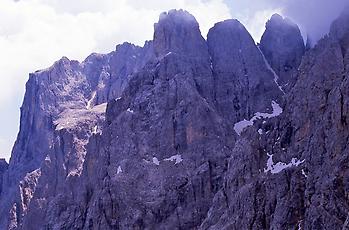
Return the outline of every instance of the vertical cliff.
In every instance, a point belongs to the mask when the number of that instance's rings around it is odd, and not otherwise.
[[[9,166],[0,160],[0,229],[229,229],[347,229],[349,220],[348,183],[348,73],[349,16],[346,11],[333,23],[330,33],[314,47],[305,52],[304,43],[297,25],[275,14],[268,22],[261,43],[258,47],[244,26],[237,20],[227,20],[216,24],[210,30],[206,40],[202,37],[197,20],[184,10],[172,10],[161,15],[154,27],[154,38],[141,47],[126,43],[117,46],[115,51],[108,54],[92,54],[81,63],[63,58],[47,69],[32,73],[27,83],[26,92],[21,112],[21,125]]]

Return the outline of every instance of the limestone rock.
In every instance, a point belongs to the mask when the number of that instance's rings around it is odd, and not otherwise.
[[[349,117],[348,28],[346,24],[348,17],[346,12],[333,23],[330,34],[304,54],[304,45],[297,26],[276,15],[269,21],[259,49],[243,25],[235,19],[217,23],[209,32],[207,41],[202,37],[196,19],[186,11],[173,10],[161,15],[155,27],[153,40],[140,47],[127,43],[117,46],[116,50],[108,54],[92,54],[81,63],[63,57],[50,68],[30,74],[21,113],[21,126],[9,165],[0,160],[0,177],[3,181],[0,196],[0,229],[7,229],[271,229],[346,229],[349,221],[348,129]],[[284,65],[290,65],[290,71],[285,71]]]
[[[260,48],[269,64],[278,76],[278,83],[287,91],[294,82],[296,77],[298,68],[302,60],[305,50],[304,41],[298,26],[288,19],[281,16],[275,13],[271,18],[266,24],[266,29],[261,39]]]
[[[1,197],[2,187],[2,181],[3,183],[2,179],[3,175],[8,168],[8,164],[5,159],[0,159],[0,195]]]

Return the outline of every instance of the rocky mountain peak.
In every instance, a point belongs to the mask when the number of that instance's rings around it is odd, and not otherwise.
[[[213,63],[213,67],[221,70],[229,72],[234,71],[232,70],[242,72],[239,74],[244,74],[245,69],[237,65],[241,64],[242,65],[244,61],[243,58],[248,56],[252,54],[251,52],[258,56],[258,51],[256,47],[252,37],[243,25],[237,20],[232,19],[230,20],[226,20],[222,22],[216,23],[213,28],[210,29],[207,38],[211,56],[214,61]],[[246,54],[247,51],[251,53]]]
[[[170,53],[175,53],[180,55],[184,55],[194,57],[201,57],[202,55],[207,56],[207,48],[205,40],[201,35],[198,22],[196,20],[191,14],[186,11],[182,10],[172,10],[167,13],[161,14],[158,22],[154,26],[155,31],[154,34],[154,46],[155,54],[159,57],[164,56]]]
[[[51,67],[30,75],[21,112],[21,127],[12,153],[10,165],[0,159],[0,229],[24,230],[52,229],[278,229],[349,229],[349,200],[348,163],[349,85],[347,45],[349,29],[346,25],[348,17],[346,12],[333,24],[331,33],[304,54],[304,44],[297,25],[278,15],[273,15],[266,25],[266,29],[259,48],[244,26],[237,20],[228,20],[217,23],[210,30],[206,42],[200,33],[199,25],[193,16],[182,10],[173,10],[161,15],[155,27],[154,40],[145,43],[144,48],[125,42],[108,54],[92,54],[81,63],[63,57]]]
[[[330,36],[335,39],[336,39],[341,43],[343,54],[344,55],[348,52],[347,50],[349,47],[349,4],[344,11],[342,13],[339,18],[336,19],[332,24],[330,30]]]
[[[300,31],[297,25],[293,23],[290,19],[284,18],[278,14],[274,14],[271,18],[266,24],[266,29],[261,39],[260,48],[269,64],[270,64],[272,68],[279,77],[279,82],[281,86],[286,89],[289,83],[293,81],[295,77],[295,73],[301,62],[302,57],[305,51],[305,47],[303,39]]]
[[[278,99],[282,92],[280,90],[273,74],[266,64],[261,53],[250,34],[242,24],[237,20],[227,20],[216,24],[209,31],[207,38],[208,46],[212,61],[212,67],[215,74],[215,82],[217,90],[215,94],[216,100],[221,111],[232,121],[238,121],[237,119],[252,117],[255,112],[259,111],[263,111],[271,105],[271,101]],[[245,98],[246,93],[251,96]],[[252,99],[259,98],[259,100]]]
[[[294,23],[290,20],[290,19],[286,17],[287,18],[282,17],[280,14],[274,13],[276,14],[273,14],[266,24],[267,29],[269,27],[273,28],[278,27],[281,29],[287,29],[289,27],[293,27],[297,29],[299,27]]]

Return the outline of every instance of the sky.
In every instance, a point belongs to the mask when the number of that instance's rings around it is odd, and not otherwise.
[[[194,15],[199,22],[201,31],[204,37],[215,22],[231,18],[236,18],[244,24],[257,43],[264,30],[265,23],[273,13],[278,13],[288,17],[300,25],[303,34],[311,36],[312,40],[317,40],[327,32],[332,21],[349,1],[349,0],[16,0],[0,0],[0,76],[1,80],[0,89],[0,157],[8,160],[19,128],[20,107],[23,99],[26,81],[30,72],[48,67],[63,56],[81,61],[92,52],[107,53],[114,50],[116,45],[127,41],[139,45],[143,45],[145,40],[152,40],[153,30],[153,25],[158,19],[160,13],[172,9],[185,9]]]

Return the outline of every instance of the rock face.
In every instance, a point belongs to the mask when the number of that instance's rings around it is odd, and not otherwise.
[[[21,126],[8,169],[0,163],[0,176],[3,180],[0,196],[0,229],[240,229],[345,229],[349,227],[348,150],[348,60],[349,28],[340,25],[349,21],[347,12],[334,22],[329,35],[304,54],[304,44],[297,26],[276,15],[269,21],[259,49],[243,25],[235,19],[219,22],[210,30],[206,40],[202,37],[196,19],[186,11],[173,10],[161,15],[154,27],[154,39],[141,48],[124,42],[108,55],[92,54],[82,63],[63,58],[48,69],[36,72],[30,75],[21,112]]]
[[[1,196],[2,188],[2,179],[3,175],[8,168],[8,163],[4,160],[6,159],[0,159],[0,194]]]
[[[274,14],[271,18],[266,24],[266,29],[261,39],[260,48],[268,62],[277,75],[278,77],[277,81],[286,91],[290,89],[296,78],[298,68],[301,63],[302,58],[305,51],[305,47],[304,42],[299,29],[297,25],[293,23],[287,18],[282,18],[279,14]]]
[[[35,201],[31,202],[36,188],[44,187],[50,189],[38,197],[41,211],[50,203],[50,199],[64,192],[63,187],[68,186],[75,177],[81,174],[86,153],[86,146],[90,136],[101,131],[105,115],[106,103],[109,99],[120,95],[131,73],[142,67],[152,55],[152,43],[148,42],[143,48],[126,43],[119,45],[115,51],[106,55],[92,54],[82,63],[71,61],[64,57],[48,69],[31,74],[26,87],[26,92],[21,112],[21,119],[20,130],[12,154],[9,168],[3,177],[3,186],[5,190],[0,201],[0,210],[1,216],[5,216],[11,209],[11,220],[0,218],[0,228],[4,229],[8,226],[15,228],[22,226],[23,218],[26,214],[30,205],[35,205]],[[44,174],[41,174],[42,170],[46,170]]]
[[[276,119],[259,124],[247,131],[243,137],[236,142],[228,167],[223,188],[215,195],[214,202],[206,220],[201,225],[201,229],[236,229],[242,227],[250,229],[292,229],[296,228],[301,229],[348,229],[348,224],[348,171],[347,167],[348,155],[347,147],[349,134],[346,129],[348,122],[348,106],[347,83],[349,76],[346,67],[348,62],[344,57],[343,47],[349,41],[341,36],[334,36],[333,33],[343,35],[347,33],[334,32],[339,27],[338,22],[349,22],[349,16],[345,13],[333,24],[330,36],[323,39],[312,49],[305,54],[293,88],[285,96],[285,111]]]
[[[215,97],[216,107],[219,113],[230,122],[235,122],[245,118],[247,119],[253,116],[257,111],[264,111],[271,106],[272,100],[277,100],[281,98],[282,94],[274,80],[274,76],[272,72],[266,64],[261,53],[255,44],[251,36],[242,24],[236,20],[228,20],[217,24],[208,32],[208,45],[212,60],[212,66],[214,77]]]

